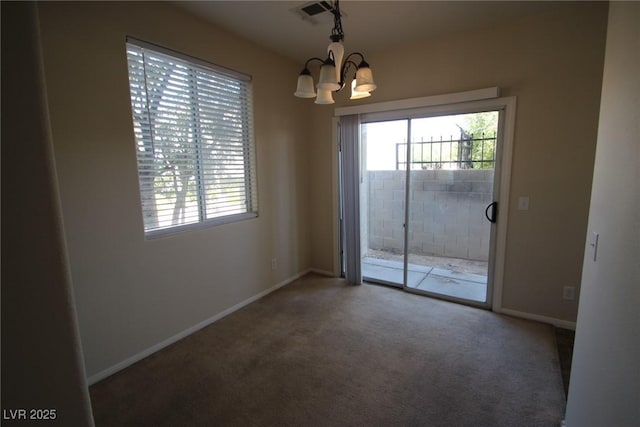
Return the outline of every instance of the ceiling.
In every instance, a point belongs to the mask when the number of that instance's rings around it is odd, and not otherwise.
[[[371,1],[344,0],[340,2],[345,38],[344,42],[347,53],[356,50],[365,53],[386,49],[402,44],[440,36],[447,33],[472,30],[501,24],[531,14],[536,14],[559,4],[546,1],[541,2],[501,1],[494,2],[476,1]],[[187,10],[230,32],[235,33],[282,55],[301,63],[313,56],[324,57],[333,23],[330,13],[314,24],[292,11],[313,1],[189,1],[174,3],[179,7]]]

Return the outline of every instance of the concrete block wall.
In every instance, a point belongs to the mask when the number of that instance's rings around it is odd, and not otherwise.
[[[484,212],[488,204],[492,202],[493,170],[416,170],[411,172],[409,203],[409,252],[413,254],[451,257],[482,261],[487,261],[489,251],[490,223],[486,220]],[[406,171],[368,171],[363,183],[368,186],[368,231],[368,248],[398,253],[403,252]]]

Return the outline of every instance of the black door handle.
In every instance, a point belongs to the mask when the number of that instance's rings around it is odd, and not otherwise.
[[[497,219],[498,207],[498,202],[494,201],[495,202],[490,203],[485,210],[485,215],[488,221],[492,223],[496,223]],[[491,216],[489,216],[489,211],[491,208]]]

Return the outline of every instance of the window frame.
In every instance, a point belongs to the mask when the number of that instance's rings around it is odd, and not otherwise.
[[[256,151],[254,133],[252,80],[250,76],[188,55],[131,37],[126,37],[127,72],[129,85],[129,94],[136,153],[136,166],[144,235],[147,240],[172,234],[257,218],[259,214],[258,205],[258,184]],[[145,208],[145,196],[157,197],[156,177],[154,174],[152,183],[153,187],[150,191],[143,190],[143,179],[150,179],[144,177],[141,167],[150,160],[141,157],[140,145],[143,140],[136,129],[142,129],[142,122],[137,123],[132,84],[132,65],[129,58],[129,51],[134,48],[152,52],[181,62],[181,66],[189,67],[189,72],[205,71],[216,78],[233,79],[243,88],[239,91],[247,96],[239,102],[242,111],[241,120],[242,124],[239,132],[242,136],[240,144],[242,154],[233,154],[232,160],[244,160],[242,183],[236,187],[243,187],[244,212],[230,213],[207,218],[207,209],[220,203],[220,197],[210,198],[203,181],[218,168],[225,165],[222,161],[209,159],[210,167],[202,170],[201,153],[206,145],[204,132],[194,131],[191,136],[193,149],[197,154],[192,154],[190,159],[195,162],[193,191],[195,194],[198,217],[197,221],[152,227],[148,227],[145,212],[149,212],[149,207]],[[154,134],[156,117],[152,119],[149,104],[147,99],[142,109],[142,114],[147,114],[151,147],[157,143]],[[190,81],[188,88],[194,100],[186,104],[193,108],[199,108],[199,104],[203,98],[197,87],[192,86]],[[199,114],[185,128],[197,129],[202,125]],[[233,146],[226,140],[220,148],[208,148],[211,153],[218,153]],[[148,75],[143,65],[145,92]],[[151,162],[155,168],[157,160],[154,150]],[[156,222],[160,213],[165,211],[155,208]],[[187,141],[183,147],[192,148]]]

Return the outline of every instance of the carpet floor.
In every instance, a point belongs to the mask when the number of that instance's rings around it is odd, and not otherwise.
[[[308,275],[288,285],[91,387],[90,391],[96,426],[403,426],[546,427],[559,426],[564,415],[565,399],[553,327],[539,323],[498,315],[488,311],[423,297],[380,286],[349,286],[339,279]]]

